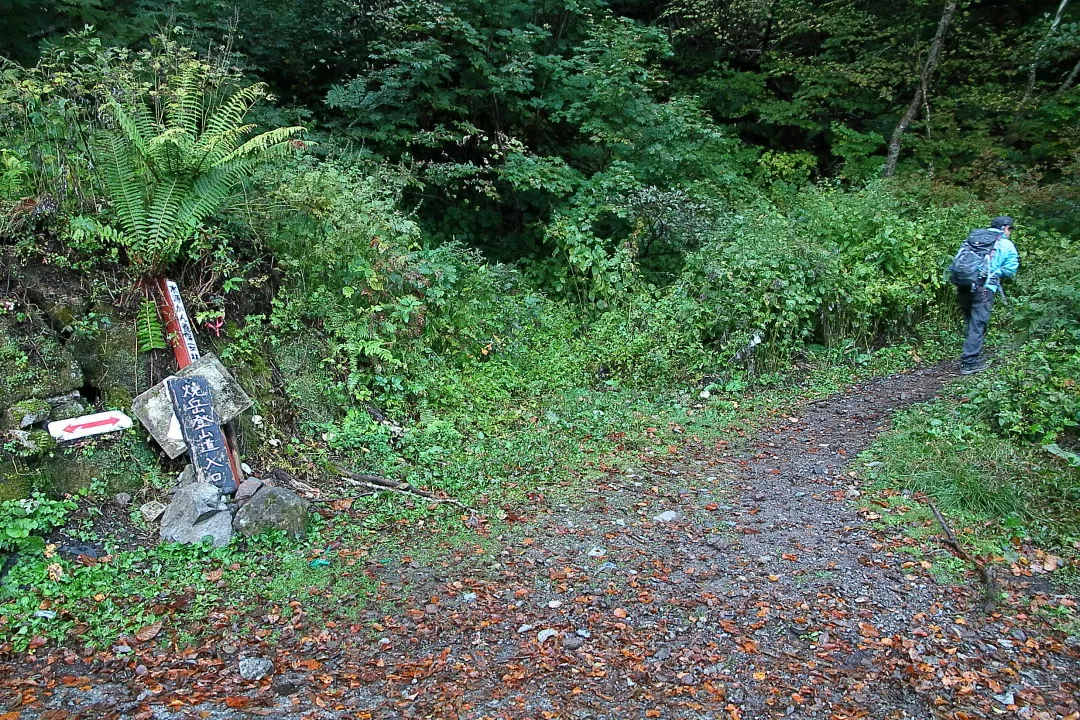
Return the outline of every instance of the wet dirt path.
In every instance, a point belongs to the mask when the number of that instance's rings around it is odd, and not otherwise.
[[[473,556],[466,549],[435,567],[401,566],[381,579],[412,598],[403,610],[318,628],[297,617],[273,645],[253,640],[244,651],[274,660],[274,674],[255,684],[238,678],[235,658],[208,651],[189,673],[161,665],[140,678],[122,657],[79,666],[75,682],[37,691],[35,708],[65,713],[53,717],[226,718],[654,718],[964,718],[1003,717],[1076,720],[1080,707],[1080,655],[1045,625],[1024,615],[1024,586],[1009,582],[1002,612],[988,616],[978,607],[979,583],[972,575],[962,586],[939,585],[907,551],[913,540],[872,529],[856,509],[855,456],[887,427],[892,411],[932,398],[952,374],[939,366],[863,383],[837,396],[805,406],[758,432],[746,448],[689,444],[673,458],[644,457],[638,467],[613,469],[576,507],[553,506],[524,535],[491,555]],[[48,674],[41,667],[21,667],[30,683]]]

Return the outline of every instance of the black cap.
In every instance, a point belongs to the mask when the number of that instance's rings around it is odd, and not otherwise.
[[[997,216],[991,222],[991,227],[997,229],[1002,229],[1013,226],[1014,222],[1013,218],[1009,216]]]

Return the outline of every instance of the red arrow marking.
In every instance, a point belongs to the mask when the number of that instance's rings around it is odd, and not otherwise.
[[[72,433],[80,429],[87,429],[109,425],[114,425],[120,422],[119,418],[113,417],[88,423],[74,424],[69,424],[62,430],[66,433]]]

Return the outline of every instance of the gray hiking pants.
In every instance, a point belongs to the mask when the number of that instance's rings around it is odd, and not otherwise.
[[[957,298],[965,320],[965,337],[961,357],[961,367],[971,367],[977,365],[979,361],[989,322],[994,301],[994,293],[984,288],[980,288],[974,291],[961,287],[957,290]]]

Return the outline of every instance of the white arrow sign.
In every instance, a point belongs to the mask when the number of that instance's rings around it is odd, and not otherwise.
[[[79,417],[50,422],[47,427],[50,435],[59,441],[73,440],[95,435],[127,429],[132,426],[132,419],[121,411],[109,411]]]

